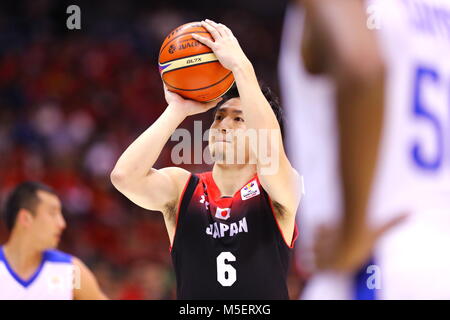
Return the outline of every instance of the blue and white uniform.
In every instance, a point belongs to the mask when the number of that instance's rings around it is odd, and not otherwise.
[[[385,102],[385,117],[377,173],[370,205],[369,214],[374,224],[379,224],[402,212],[409,213],[409,219],[385,235],[375,248],[374,255],[381,272],[381,286],[378,296],[382,299],[450,299],[450,207],[450,0],[377,0],[372,3],[373,8],[378,11],[380,47],[385,59],[387,74]]]
[[[292,164],[304,178],[305,194],[302,198],[297,216],[298,220],[299,232],[301,238],[296,247],[296,254],[297,264],[304,272],[309,273],[314,270],[313,253],[310,249],[313,244],[314,230],[321,224],[334,224],[339,221],[341,209],[341,193],[339,180],[338,155],[337,143],[338,139],[337,125],[335,119],[334,85],[327,75],[310,75],[305,69],[301,60],[301,54],[300,50],[303,32],[304,16],[303,9],[292,2],[287,9],[284,22],[279,61],[280,88],[283,105],[286,115],[286,139],[287,151]],[[309,280],[300,298],[305,299],[353,299],[352,275],[329,272],[315,273]]]
[[[379,156],[369,207],[370,224],[379,225],[402,213],[410,213],[407,220],[384,235],[374,249],[372,262],[376,269],[364,269],[357,275],[322,273],[314,275],[304,291],[303,298],[332,299],[378,298],[383,299],[450,299],[450,186],[450,125],[450,0],[368,0],[368,24],[380,25],[377,34],[386,66],[385,109]],[[341,210],[340,181],[337,166],[337,136],[333,85],[326,76],[311,76],[305,71],[301,62],[300,46],[302,19],[301,9],[292,7],[287,12],[280,58],[280,72],[283,103],[287,109],[288,119],[293,123],[287,126],[289,156],[304,176],[305,191],[299,216],[301,240],[300,256],[308,258],[312,255],[305,247],[311,242],[314,227],[321,223],[338,221]],[[376,289],[367,290],[367,279],[376,273]],[[300,261],[304,266],[311,259],[304,259]]]
[[[73,299],[73,289],[76,284],[76,270],[73,264],[73,257],[67,254],[57,250],[48,250],[43,252],[42,260],[39,266],[33,275],[27,280],[20,278],[10,266],[4,252],[3,247],[0,247],[0,300],[69,300]]]

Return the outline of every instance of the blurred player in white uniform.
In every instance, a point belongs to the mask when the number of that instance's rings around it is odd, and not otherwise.
[[[304,65],[331,81],[336,91],[336,99],[322,100],[329,94],[330,86],[322,84],[324,95],[319,94],[311,100],[298,89],[284,94],[286,104],[299,127],[306,123],[299,135],[308,135],[303,137],[289,135],[293,146],[300,140],[298,149],[291,147],[291,152],[298,152],[298,158],[305,176],[305,190],[304,205],[311,204],[299,213],[308,231],[303,230],[303,235],[312,233],[317,225],[323,223],[326,214],[333,215],[332,221],[336,221],[342,211],[342,224],[354,234],[346,238],[350,244],[342,245],[342,235],[338,236],[328,250],[340,253],[319,266],[304,292],[303,298],[314,298],[443,299],[450,299],[450,255],[447,249],[450,243],[450,134],[450,52],[450,2],[443,0],[381,0],[368,2],[370,15],[365,26],[354,24],[361,17],[355,8],[363,2],[350,0],[338,9],[332,1],[320,0],[302,0],[311,24],[312,48],[303,52]],[[360,108],[373,116],[373,120],[342,103],[349,97],[342,93],[353,86],[356,97],[364,91],[364,83],[377,87],[378,70],[385,70],[383,112],[378,111],[375,103],[369,108],[367,104],[378,99],[373,90],[373,99],[360,100]],[[383,113],[382,129],[376,153],[367,158],[361,148],[345,148],[350,146],[349,140],[377,137],[376,123],[378,116]],[[305,84],[309,76],[299,68],[282,68],[289,62],[281,53],[281,79],[291,79],[298,77],[304,81],[297,86],[316,86],[311,82]],[[358,284],[354,276],[369,258],[375,269],[362,269],[367,276]],[[378,49],[372,50],[367,26],[377,27]],[[331,142],[334,134],[338,135],[333,142],[335,147],[307,144],[317,140],[316,134]],[[315,180],[318,176],[321,184],[332,183],[331,191],[323,191],[324,197],[316,201],[322,191]],[[376,165],[371,174],[370,165],[363,171],[353,158],[361,158],[361,167],[377,158]],[[375,288],[364,287],[364,280],[376,273]],[[337,211],[325,213],[329,194]],[[313,172],[325,172],[308,177],[307,165],[317,165]],[[316,114],[306,114],[305,107],[316,108],[316,103],[320,106]],[[378,50],[383,60],[384,68],[373,54]],[[371,187],[365,196],[364,188],[369,180]],[[347,210],[343,208],[363,208],[362,202],[367,210]],[[368,295],[358,295],[358,289],[364,289]],[[344,196],[341,201],[335,198],[341,191]],[[322,127],[314,128],[310,122],[314,122]],[[331,239],[333,232],[324,232]],[[288,51],[285,38],[283,50]],[[297,50],[300,58],[300,43],[298,42]],[[328,162],[323,159],[331,152]],[[330,118],[340,119],[332,124]],[[353,81],[341,81],[353,77]],[[352,175],[351,167],[357,168]],[[286,89],[286,80],[281,87]],[[318,160],[311,160],[311,154]],[[318,217],[312,215],[319,211]]]
[[[300,205],[298,217],[299,232],[302,240],[297,244],[296,251],[297,264],[304,275],[312,273],[314,269],[314,258],[312,249],[315,231],[319,225],[326,223],[335,223],[339,220],[340,206],[340,188],[338,177],[337,156],[337,131],[335,120],[334,86],[327,75],[311,75],[306,71],[301,58],[301,45],[303,33],[304,15],[303,8],[291,2],[286,11],[279,60],[280,87],[283,105],[285,109],[286,132],[288,152],[296,169],[303,174],[306,193]],[[351,296],[351,275],[329,271],[316,274],[308,280],[307,285],[300,298],[305,299],[346,299]]]
[[[59,300],[82,299],[106,299],[105,295],[101,291],[93,274],[79,259],[63,252],[56,250],[61,235],[66,226],[61,210],[61,204],[59,199],[50,187],[34,182],[24,182],[14,189],[6,202],[4,213],[7,227],[10,231],[10,236],[8,240],[0,249],[0,300]]]
[[[383,276],[380,298],[450,299],[450,254],[448,248],[450,244],[450,134],[446,133],[450,130],[450,2],[446,0],[414,0],[392,1],[381,0],[373,3],[378,6],[380,21],[380,44],[385,57],[387,73],[384,129],[377,180],[370,208],[375,221],[382,221],[394,213],[402,211],[410,213],[408,219],[381,239],[375,250]]]

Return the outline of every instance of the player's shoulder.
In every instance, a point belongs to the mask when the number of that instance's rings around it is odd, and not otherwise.
[[[188,181],[192,174],[192,173],[185,169],[178,167],[167,167],[157,170],[160,172],[167,175],[168,176],[180,187],[185,185]]]
[[[3,251],[3,245],[1,245],[0,248],[0,262],[4,261],[5,259]]]
[[[51,250],[46,250],[44,253],[44,257],[45,261],[49,262],[60,263],[73,263],[74,259],[75,258],[71,255],[62,251],[54,249],[49,249]]]
[[[191,174],[192,173],[183,168],[177,167],[167,167],[157,170],[162,173],[166,174],[173,178],[178,179],[188,179]]]

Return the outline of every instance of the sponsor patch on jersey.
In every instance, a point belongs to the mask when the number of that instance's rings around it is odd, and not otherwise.
[[[241,196],[242,200],[246,200],[256,196],[260,194],[260,191],[257,183],[256,180],[253,180],[241,189]]]
[[[217,207],[215,217],[219,219],[226,220],[230,217],[231,208],[221,208]]]

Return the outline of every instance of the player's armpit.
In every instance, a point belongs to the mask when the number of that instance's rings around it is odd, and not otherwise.
[[[149,174],[140,178],[130,179],[121,178],[119,174],[111,174],[111,180],[114,186],[123,194],[134,203],[143,208],[156,211],[167,212],[171,204],[176,204],[181,193],[182,189],[190,175],[188,171],[184,169],[176,167],[168,167],[158,170],[152,168]]]
[[[73,291],[73,296],[75,300],[109,300],[103,292],[102,292],[94,275],[84,263],[78,258],[74,257],[73,262],[76,268],[76,272],[80,274],[76,275],[78,281],[75,281],[75,285]]]
[[[302,193],[302,178],[298,173],[291,165],[283,151],[279,158],[278,168],[267,170],[268,168],[258,163],[257,167],[258,177],[264,189],[269,195],[273,202],[279,203],[285,210],[285,216],[295,217],[296,212],[299,205]]]

